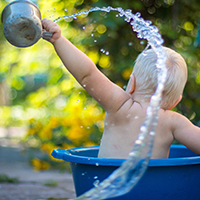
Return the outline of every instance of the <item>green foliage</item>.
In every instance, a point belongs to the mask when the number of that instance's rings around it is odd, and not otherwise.
[[[63,148],[68,148],[83,145],[97,145],[99,143],[103,129],[103,122],[104,112],[100,106],[95,102],[91,98],[77,83],[74,79],[66,70],[56,55],[52,46],[41,39],[33,46],[26,48],[18,48],[13,46],[7,42],[3,34],[3,25],[0,24],[0,70],[0,88],[6,87],[9,94],[7,97],[3,95],[5,102],[1,98],[0,117],[0,126],[21,125],[27,125],[28,127],[26,142],[31,146],[39,148],[49,153],[56,147]],[[176,108],[176,110],[191,119],[193,123],[199,124],[200,118],[200,94],[199,90],[200,80],[200,74],[199,70],[200,64],[200,47],[194,46],[195,38],[197,34],[199,14],[199,0],[142,0],[126,1],[112,0],[108,1],[104,0],[38,0],[37,2],[43,17],[53,20],[59,17],[88,9],[95,6],[103,7],[104,6],[121,7],[125,9],[132,9],[133,13],[140,12],[142,17],[146,20],[151,20],[153,24],[157,26],[165,41],[164,45],[172,48],[179,52],[186,60],[188,67],[188,81],[183,95],[183,99]],[[116,17],[116,12],[107,13],[101,12],[94,12],[86,16],[80,16],[76,19],[62,20],[57,23],[61,26],[62,34],[71,41],[94,61],[98,68],[114,82],[122,87],[127,84],[133,65],[134,61],[137,56],[146,46],[146,41],[139,40],[129,24],[125,22],[123,18]],[[35,165],[37,169],[50,167],[36,160]],[[5,0],[1,0],[0,5],[0,12],[9,3]],[[109,56],[101,52],[101,49],[109,52]]]
[[[54,180],[49,180],[45,182],[44,185],[47,186],[52,187],[56,187],[58,184],[58,182]]]
[[[19,182],[18,178],[12,178],[5,174],[0,174],[0,183],[18,183]]]

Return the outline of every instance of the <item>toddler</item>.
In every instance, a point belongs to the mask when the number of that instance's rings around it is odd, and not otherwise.
[[[42,22],[44,30],[53,33],[53,37],[49,40],[53,45],[58,55],[67,69],[86,90],[92,97],[102,105],[106,112],[104,130],[100,146],[99,155],[100,158],[127,158],[129,153],[132,149],[135,141],[140,131],[140,127],[144,121],[146,116],[146,112],[151,97],[155,91],[157,86],[157,67],[156,69],[157,56],[152,49],[146,51],[145,56],[142,52],[138,57],[126,89],[125,91],[121,88],[109,80],[105,75],[100,72],[91,59],[73,45],[71,42],[61,35],[60,27],[56,23],[43,18]],[[162,99],[160,103],[159,115],[153,151],[151,158],[168,158],[170,146],[175,139],[196,153],[200,155],[200,128],[192,124],[187,118],[180,114],[170,110],[180,102],[187,79],[187,66],[182,56],[169,48],[163,47],[167,56],[166,64],[168,71],[167,79]]]

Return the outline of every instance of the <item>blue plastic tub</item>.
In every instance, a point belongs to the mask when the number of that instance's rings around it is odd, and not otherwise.
[[[194,153],[182,145],[172,145],[170,151],[169,159],[151,159],[149,163],[148,168],[144,175],[130,192],[120,197],[110,198],[117,200],[187,200],[200,200],[200,156]],[[78,196],[84,193],[93,187],[96,180],[102,181],[106,178],[117,168],[121,165],[124,159],[113,159],[97,158],[99,147],[85,147],[81,148],[77,148],[65,150],[61,149],[56,149],[51,153],[54,158],[62,159],[70,162],[75,186],[76,194]]]

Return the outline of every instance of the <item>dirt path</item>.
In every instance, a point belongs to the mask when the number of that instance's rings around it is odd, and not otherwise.
[[[8,138],[0,137],[0,175],[4,174],[13,180],[13,178],[17,178],[18,183],[8,183],[10,182],[4,183],[0,182],[0,199],[3,200],[44,200],[52,198],[53,199],[68,199],[75,198],[74,186],[72,176],[68,171],[62,173],[56,170],[50,170],[38,172],[35,172],[28,162],[28,158],[26,154],[23,154],[20,147],[16,145],[13,146],[9,144]]]

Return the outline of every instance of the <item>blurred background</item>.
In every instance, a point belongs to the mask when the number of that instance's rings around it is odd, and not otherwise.
[[[52,165],[52,159],[50,155],[53,149],[58,148],[70,148],[80,146],[90,146],[99,145],[103,129],[104,110],[84,91],[64,67],[54,51],[53,46],[49,43],[41,39],[33,46],[26,48],[18,48],[8,43],[4,36],[2,22],[0,25],[0,126],[8,131],[11,127],[18,128],[23,128],[24,133],[20,140],[25,148],[34,148],[46,153],[47,157],[43,158],[33,157],[31,161],[36,170],[47,169]],[[89,9],[96,6],[102,7],[106,6],[121,7],[124,9],[131,9],[133,13],[140,12],[143,19],[152,21],[153,24],[157,26],[164,40],[164,45],[173,49],[180,53],[184,58],[188,66],[188,81],[183,95],[183,99],[174,110],[181,113],[187,117],[196,125],[200,125],[200,54],[199,5],[199,0],[136,0],[132,1],[108,0],[34,0],[33,2],[38,5],[43,18],[54,20],[60,17]],[[136,33],[133,32],[130,25],[122,18],[118,17],[116,12],[107,13],[98,11],[83,16],[79,16],[75,19],[62,20],[58,22],[61,28],[63,35],[84,52],[94,61],[98,68],[114,82],[125,89],[128,80],[133,67],[134,61],[138,55],[147,45],[146,41],[137,39]],[[0,13],[11,0],[6,0],[0,0]]]

